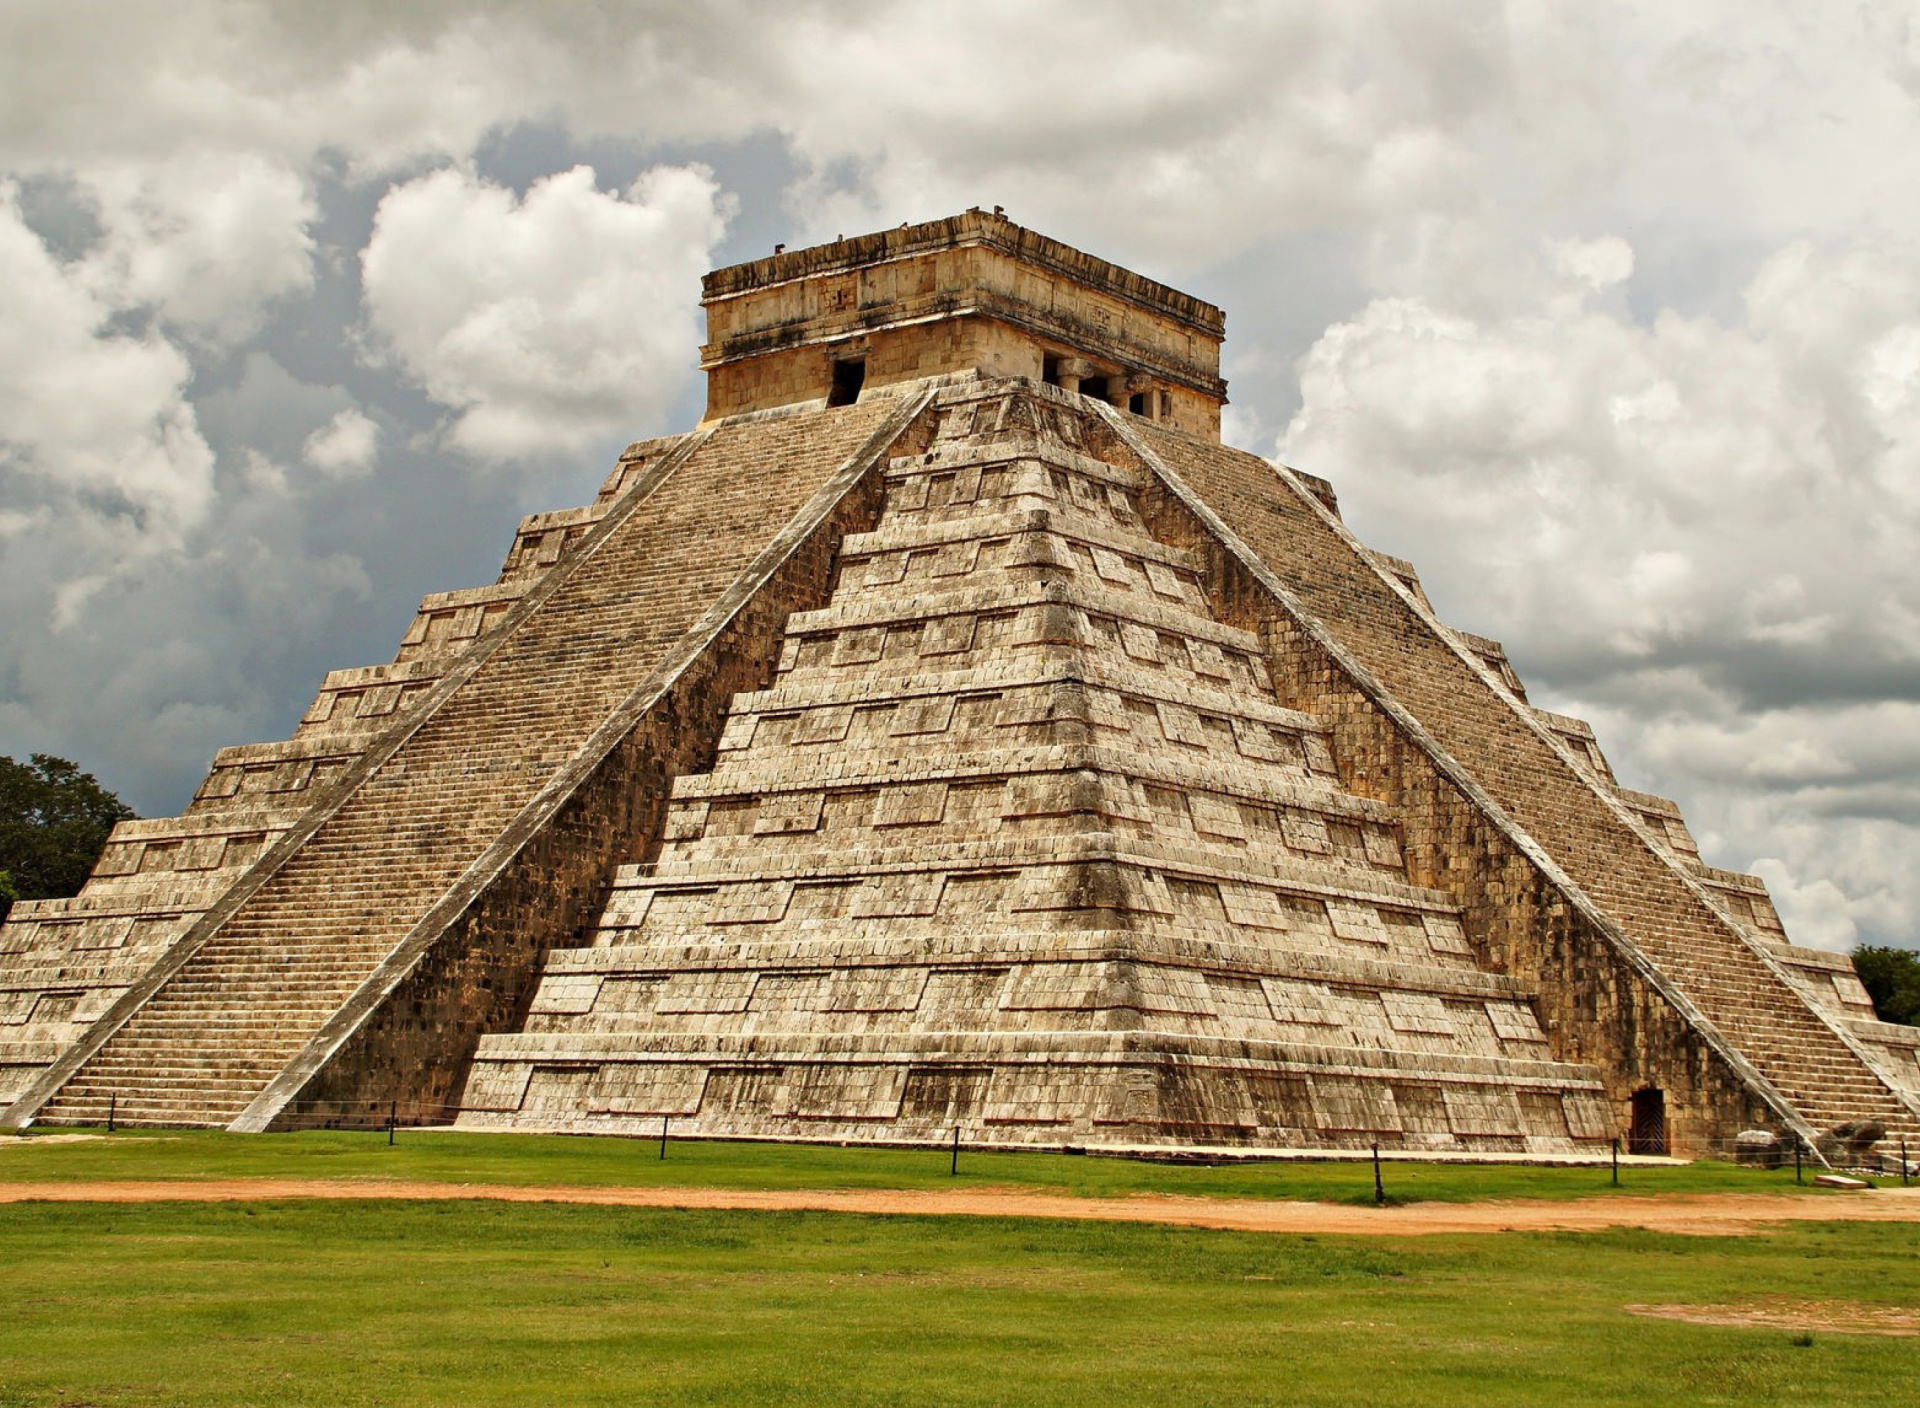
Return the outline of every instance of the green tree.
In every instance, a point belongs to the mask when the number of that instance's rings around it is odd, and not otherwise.
[[[0,919],[15,899],[36,899],[72,896],[84,885],[115,823],[136,816],[133,810],[69,760],[35,752],[27,763],[0,756],[0,875]]]
[[[1853,950],[1852,959],[1856,972],[1871,997],[1877,1014],[1884,1021],[1909,1025],[1920,1025],[1920,952],[1892,947],[1864,945]]]

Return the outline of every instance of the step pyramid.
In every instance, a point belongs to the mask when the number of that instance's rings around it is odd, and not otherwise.
[[[1565,1152],[1613,1135],[1597,1071],[1552,1060],[1524,984],[1477,967],[1451,896],[1409,883],[1392,810],[1341,785],[1326,721],[1276,703],[1258,636],[1214,617],[1196,556],[1152,537],[1138,509],[1147,478],[1096,415],[1030,388],[987,383],[942,396],[929,449],[889,461],[879,524],[842,542],[837,587],[825,608],[790,616],[773,686],[733,698],[715,769],[676,780],[658,859],[621,870],[592,946],[552,953],[523,1032],[483,1038],[463,1102],[470,1127],[637,1130],[672,1116],[688,1134],[937,1138],[959,1123],[1008,1142],[1388,1143],[1458,1151]]]
[[[371,1121],[399,1108],[472,1127],[813,1139],[1188,1148],[1383,1147],[1485,1156],[1593,1153],[1612,1142],[1713,1154],[1756,1125],[1835,1151],[1920,1135],[1920,1032],[1878,1023],[1844,959],[1791,945],[1758,879],[1706,867],[1673,803],[1620,787],[1586,724],[1536,709],[1500,645],[1441,623],[1410,565],[1365,549],[1341,523],[1331,485],[1220,445],[1219,309],[979,211],[718,271],[707,278],[709,415],[694,432],[630,447],[591,505],[525,519],[495,584],[428,597],[391,663],[331,673],[292,739],[222,750],[186,816],[124,824],[80,897],[15,907],[0,952],[0,1124],[120,1121],[258,1129]]]

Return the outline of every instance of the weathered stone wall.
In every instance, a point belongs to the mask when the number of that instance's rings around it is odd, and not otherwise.
[[[1010,326],[982,317],[968,316],[900,329],[879,329],[842,342],[816,342],[714,367],[709,372],[709,419],[737,413],[738,408],[825,404],[837,359],[863,360],[866,390],[871,391],[956,371],[977,369],[994,376],[1026,376],[1038,381],[1043,367],[1040,345]]]

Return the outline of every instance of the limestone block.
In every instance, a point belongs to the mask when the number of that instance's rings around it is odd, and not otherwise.
[[[1499,1039],[1504,1042],[1537,1043],[1542,1044],[1546,1041],[1533,1010],[1524,1004],[1490,1001],[1485,1004],[1485,1010]]]
[[[915,826],[937,824],[943,819],[948,798],[948,784],[939,782],[907,784],[882,789],[878,796],[872,824],[877,827]]]
[[[1094,1009],[1115,1006],[1126,998],[1129,986],[1125,976],[1111,963],[1072,963],[1068,964],[1037,964],[1014,970],[1011,979],[1001,992],[1001,1007],[1008,1011],[1049,1011]]]
[[[850,911],[852,917],[872,919],[927,915],[937,912],[946,881],[945,873],[896,873],[872,877],[860,889],[853,901]]]
[[[753,880],[721,886],[715,892],[705,917],[705,923],[719,925],[773,923],[784,916],[793,890],[793,882],[786,880]]]
[[[709,1073],[704,1066],[656,1063],[612,1062],[601,1065],[588,1085],[583,1113],[616,1116],[691,1116],[699,1109]]]
[[[1186,584],[1173,568],[1155,558],[1149,557],[1143,561],[1143,570],[1151,590],[1155,593],[1172,601],[1184,601],[1187,595]],[[1225,678],[1224,670],[1220,677]]]
[[[1286,844],[1292,850],[1310,855],[1325,855],[1333,849],[1324,817],[1316,813],[1290,807],[1281,816],[1282,833]]]
[[[754,818],[752,833],[756,836],[802,834],[816,831],[821,827],[825,796],[820,792],[785,792],[772,794],[761,799]]]
[[[1186,797],[1193,830],[1204,835],[1242,841],[1247,840],[1248,832],[1239,806],[1231,800],[1200,793],[1191,793]]]
[[[476,1064],[463,1091],[462,1106],[464,1111],[519,1111],[523,1107],[533,1069],[532,1064],[513,1062],[481,1062]]]
[[[705,832],[711,809],[711,804],[705,801],[683,802],[676,801],[670,805],[662,839],[668,842],[693,840],[702,836]]]
[[[1292,927],[1293,911],[1281,902],[1278,891],[1236,882],[1226,882],[1219,887],[1222,901],[1229,921],[1238,928],[1284,933]]]
[[[1405,862],[1397,838],[1389,831],[1369,827],[1362,831],[1363,844],[1366,857],[1371,863],[1386,868],[1397,870],[1403,869]]]
[[[967,1066],[955,1064],[909,1067],[903,1086],[899,1116],[927,1125],[946,1127],[954,1123],[978,1120],[986,1104],[988,1089],[995,1075],[993,1066]]]
[[[746,1010],[754,992],[758,977],[756,973],[740,971],[686,971],[672,974],[662,985],[655,998],[655,1010],[661,1014],[742,1012]]]
[[[1260,980],[1276,1021],[1307,1027],[1337,1027],[1342,1024],[1333,998],[1326,984],[1302,980],[1269,977]]]
[[[1503,1086],[1469,1086],[1450,1084],[1443,1088],[1450,1125],[1456,1135],[1518,1136],[1526,1131],[1514,1090]]]
[[[1761,1129],[1750,1129],[1739,1132],[1735,1140],[1735,1159],[1739,1164],[1771,1168],[1780,1167],[1784,1160],[1785,1146],[1779,1135],[1772,1131]]]
[[[1406,992],[1387,992],[1380,995],[1389,1025],[1397,1032],[1451,1035],[1454,1031],[1454,1025],[1442,1000],[1433,994]]]
[[[903,701],[893,716],[890,732],[895,737],[945,733],[951,726],[956,700],[951,696],[935,696],[930,698],[911,699]]]
[[[598,1070],[592,1065],[533,1065],[518,1109],[531,1114],[563,1118],[577,1114],[586,1108],[588,1094]]]
[[[1314,1075],[1307,1080],[1316,1128],[1330,1132],[1351,1132],[1363,1134],[1398,1134],[1403,1127],[1392,1088],[1384,1084],[1351,1077]]]
[[[976,618],[972,613],[931,618],[926,624],[921,638],[920,655],[928,657],[956,654],[970,650],[973,644]]]
[[[1250,1035],[1256,1032],[1269,1030],[1275,1015],[1264,984],[1259,978],[1236,974],[1210,972],[1205,975],[1211,1009],[1216,1012],[1238,1033]]]
[[[592,1011],[600,993],[604,978],[599,975],[567,975],[550,977],[539,986],[530,1011],[546,1014],[582,1014]]]
[[[1464,930],[1457,916],[1449,914],[1424,913],[1421,917],[1428,943],[1436,954],[1471,956],[1472,950],[1466,938]]]
[[[1836,971],[1829,975],[1831,984],[1841,1005],[1861,1012],[1871,1012],[1873,1008],[1871,997],[1857,975],[1851,972]]]
[[[1146,665],[1157,665],[1163,662],[1162,638],[1157,631],[1132,621],[1121,621],[1118,626],[1121,645],[1128,658]]]
[[[831,706],[807,711],[801,715],[794,728],[789,741],[796,746],[841,742],[845,740],[852,721],[853,711],[850,706]]]
[[[921,967],[906,968],[843,968],[834,974],[820,1010],[830,1012],[910,1012],[918,1010],[927,988],[931,970]]]
[[[836,667],[874,662],[881,658],[887,633],[885,628],[876,626],[843,631],[835,638],[831,662]]]
[[[835,1118],[869,1120],[892,1120],[900,1114],[907,1074],[905,1066],[837,1066],[807,1067],[791,1085],[793,1111],[799,1118]]]
[[[1328,900],[1326,907],[1333,932],[1341,939],[1367,944],[1385,946],[1390,942],[1390,937],[1377,907],[1337,900]]]

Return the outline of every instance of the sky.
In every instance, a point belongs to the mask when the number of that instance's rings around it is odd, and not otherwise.
[[[1710,862],[1763,875],[1799,943],[1920,943],[1920,3],[1535,3],[963,3],[326,4],[10,0],[0,30],[0,752],[70,756],[149,816],[180,810],[219,745],[287,736],[327,669],[389,660],[421,594],[492,581],[520,514],[587,502],[624,443],[689,428],[701,413],[699,274],[770,251],[998,204],[1015,220],[1225,307],[1228,441],[1333,480],[1349,523],[1369,545],[1412,560],[1444,620],[1503,641],[1538,704],[1591,719],[1622,783],[1679,799]]]

